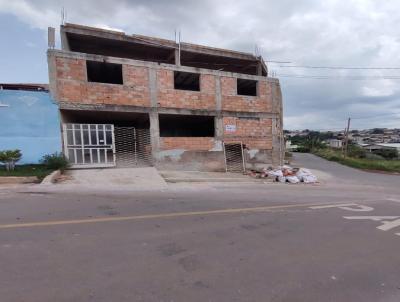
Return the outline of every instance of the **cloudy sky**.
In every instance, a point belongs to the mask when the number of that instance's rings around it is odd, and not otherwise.
[[[32,0],[0,0],[0,82],[26,82],[47,83],[46,40],[48,26],[58,27],[61,21],[61,7],[66,8],[66,22],[123,30],[127,33],[135,33],[173,39],[175,29],[181,29],[183,41],[255,53],[256,45],[266,61],[278,61],[291,63],[268,63],[270,71],[275,73],[280,80],[284,99],[285,129],[343,129],[348,116],[354,118],[352,126],[357,129],[376,127],[400,127],[400,2],[396,0],[375,1],[371,0],[279,0],[228,1],[196,0],[136,0],[130,1],[88,0],[84,1]],[[357,69],[309,68],[291,66],[338,67],[355,67]]]

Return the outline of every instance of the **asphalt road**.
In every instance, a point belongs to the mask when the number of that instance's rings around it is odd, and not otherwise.
[[[184,186],[172,185],[170,189],[150,192],[70,191],[47,190],[37,187],[23,187],[0,190],[0,301],[12,302],[79,301],[314,301],[400,301],[400,176],[385,175],[362,172],[306,155],[298,155],[295,162],[313,169],[321,175],[321,185],[259,184],[208,184]]]

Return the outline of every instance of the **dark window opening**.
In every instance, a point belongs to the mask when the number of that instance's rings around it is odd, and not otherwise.
[[[185,90],[196,91],[200,91],[200,75],[196,73],[183,72],[175,71],[174,74],[174,88],[176,89]]]
[[[162,63],[175,64],[175,47],[174,49],[175,44],[168,47],[158,46],[158,44],[150,41],[147,42],[142,40],[137,42],[133,41],[120,40],[112,38],[103,38],[95,36],[83,35],[70,33],[66,33],[68,39],[68,43],[71,51],[92,54],[121,58],[127,58],[137,60],[149,61]],[[127,40],[132,40],[128,36]]]
[[[114,84],[123,84],[122,68],[122,64],[116,64],[103,62],[91,61],[86,61],[87,69],[87,77],[89,82],[94,82]]]
[[[200,116],[160,114],[159,117],[160,137],[214,137],[214,116]]]
[[[204,54],[186,51],[181,51],[181,66],[190,66],[192,67],[209,69],[221,71],[232,72],[244,74],[254,75],[258,75],[258,60],[254,58],[253,59],[249,58],[248,59],[244,58],[242,59],[208,54]],[[266,77],[267,72],[262,65],[262,75]]]
[[[237,94],[240,95],[253,96],[257,96],[257,82],[256,80],[238,79],[237,80]]]

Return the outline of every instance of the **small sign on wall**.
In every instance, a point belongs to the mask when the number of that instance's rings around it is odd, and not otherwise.
[[[225,128],[226,132],[236,132],[236,125],[231,124],[227,124],[226,126],[225,124]]]

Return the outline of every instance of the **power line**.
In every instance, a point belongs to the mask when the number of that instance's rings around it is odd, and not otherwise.
[[[269,60],[265,60],[266,63],[272,63],[285,64],[289,64],[293,62],[285,61],[279,61]]]
[[[291,78],[306,79],[327,80],[400,80],[400,76],[363,76],[340,76],[318,75],[306,75],[302,74],[298,75],[283,74],[276,74],[276,76],[280,77]]]
[[[395,116],[399,115],[400,117],[400,112],[396,113],[394,113],[384,114],[375,115],[360,117],[352,117],[352,119],[367,119],[379,117],[386,116]]]
[[[400,67],[355,67],[335,66],[318,66],[300,65],[280,65],[277,67],[286,68],[295,68],[314,69],[332,69],[339,70],[337,69],[352,70],[400,70]]]

